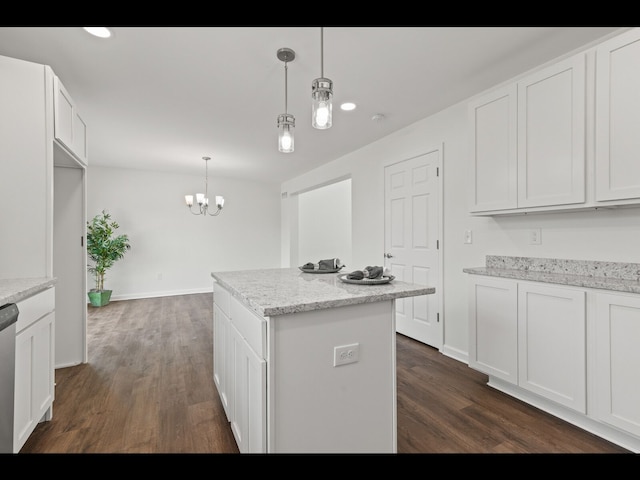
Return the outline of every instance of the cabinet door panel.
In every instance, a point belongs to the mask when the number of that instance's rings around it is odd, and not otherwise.
[[[232,350],[234,355],[233,368],[234,373],[232,401],[234,414],[231,423],[231,427],[239,449],[241,453],[266,453],[266,361],[258,356],[232,324],[230,328]]]
[[[596,302],[596,349],[597,367],[596,371],[597,415],[600,420],[640,437],[640,377],[638,373],[640,360],[640,298],[613,294],[598,294]]]
[[[87,166],[87,127],[84,121],[77,111],[77,108],[73,100],[59,78],[55,75],[54,80],[54,135],[57,141],[59,142],[80,161],[83,166]]]
[[[585,79],[585,56],[581,54],[540,71],[518,82],[518,207],[525,207],[559,205],[585,202],[585,196]]]
[[[519,283],[518,288],[518,350],[519,386],[583,413],[586,413],[586,294],[584,290]]]
[[[638,156],[640,149],[640,88],[640,29],[633,30],[599,45],[596,52],[596,195],[596,200],[601,201],[640,198],[640,162]]]
[[[228,420],[231,421],[232,415],[231,407],[229,401],[229,389],[230,377],[228,373],[230,367],[229,363],[230,361],[228,352],[229,330],[230,321],[222,311],[218,305],[214,302],[214,312],[213,319],[214,323],[213,332],[214,339],[213,354],[214,380],[220,398]]]
[[[55,321],[53,312],[16,334],[16,360],[14,423],[14,454],[20,450],[41,419],[49,420],[51,416],[51,410],[54,397],[54,331]]]
[[[482,372],[516,384],[518,379],[517,362],[517,285],[516,281],[472,276],[470,280],[469,331],[470,336],[469,345],[469,366]]]
[[[469,110],[471,170],[470,175],[470,212],[517,208],[517,170],[516,147],[517,103],[516,85],[514,84],[490,93],[470,103]]]

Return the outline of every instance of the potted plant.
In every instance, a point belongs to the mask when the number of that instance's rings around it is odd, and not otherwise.
[[[101,214],[96,215],[87,225],[87,256],[95,263],[88,265],[88,271],[94,275],[95,281],[95,287],[88,292],[89,299],[92,306],[99,307],[109,304],[112,290],[104,290],[104,280],[106,272],[112,267],[117,260],[121,259],[130,248],[129,239],[126,234],[116,235],[115,231],[119,228],[118,222],[112,220],[110,214],[103,210]]]

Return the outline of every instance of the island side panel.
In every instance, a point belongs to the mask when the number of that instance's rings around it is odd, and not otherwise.
[[[267,420],[268,430],[268,452],[275,453],[396,453],[397,446],[396,433],[397,424],[396,403],[396,349],[394,300],[390,300],[269,317],[268,331],[269,359],[267,368],[269,395]],[[334,347],[358,344],[358,362],[334,366]]]

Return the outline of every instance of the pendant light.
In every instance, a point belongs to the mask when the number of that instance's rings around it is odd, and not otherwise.
[[[292,114],[287,114],[287,63],[295,59],[295,53],[292,49],[286,48],[282,48],[277,51],[277,58],[285,63],[285,113],[278,115],[277,120],[278,132],[278,148],[280,152],[286,153],[290,153],[294,151],[294,140],[295,118]]]
[[[333,83],[329,78],[324,78],[323,59],[323,27],[321,27],[321,69],[320,78],[316,78],[312,83],[312,126],[317,129],[329,129],[332,125],[332,109]]]

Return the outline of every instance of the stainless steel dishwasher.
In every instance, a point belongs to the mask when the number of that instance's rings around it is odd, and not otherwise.
[[[12,303],[0,306],[0,453],[13,453],[14,419],[14,399],[15,377],[15,356],[16,324],[19,312],[17,305]]]

